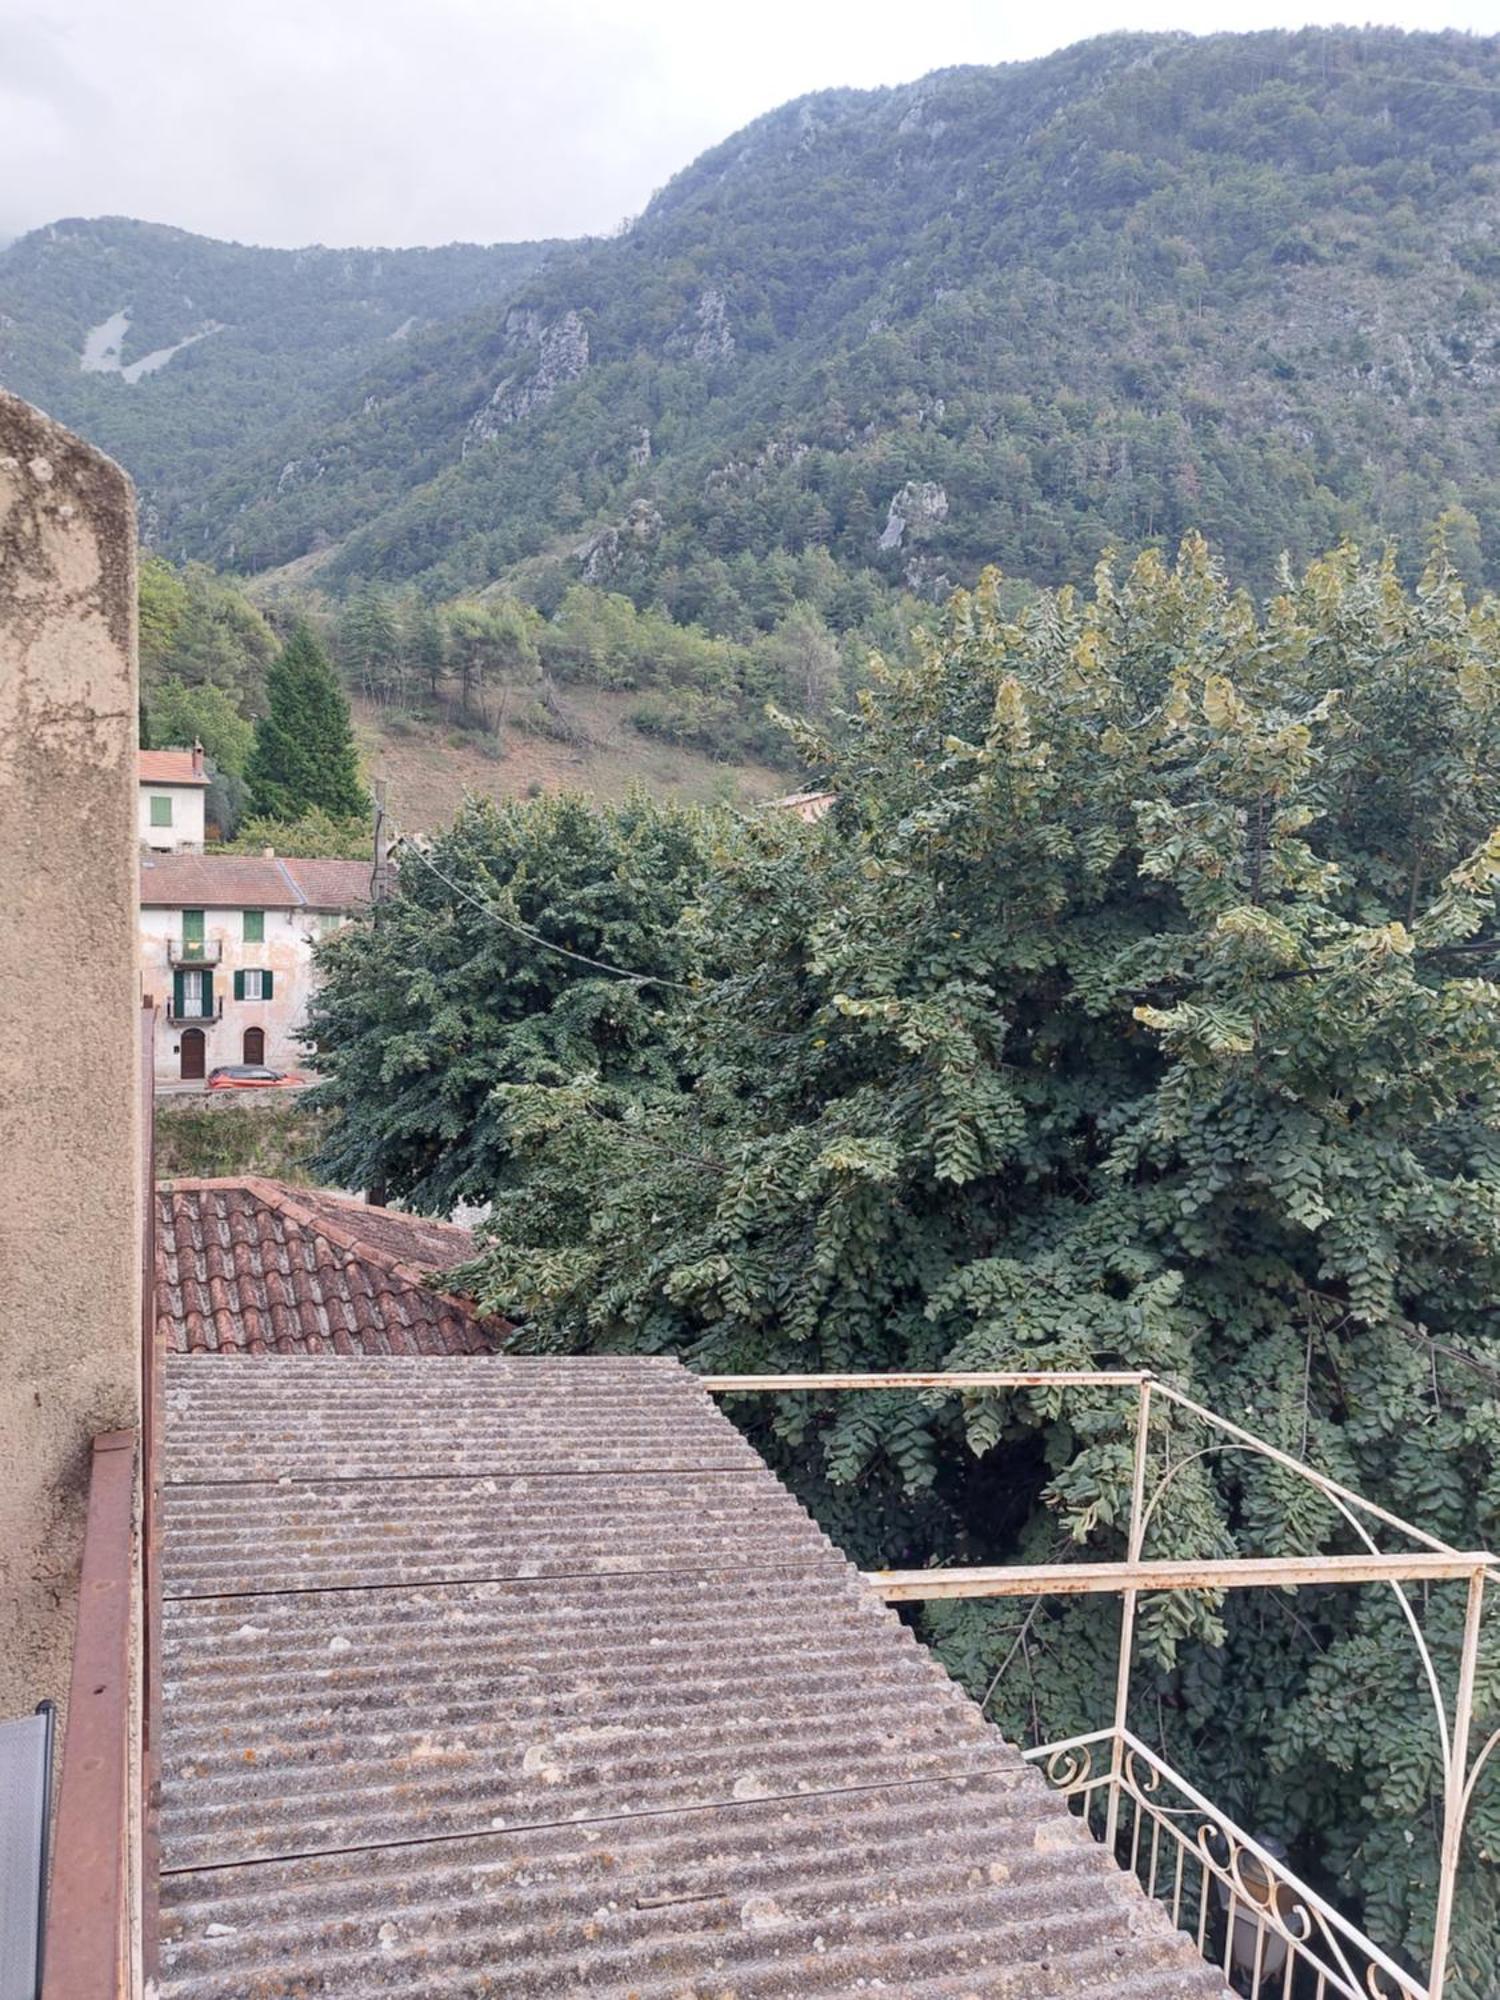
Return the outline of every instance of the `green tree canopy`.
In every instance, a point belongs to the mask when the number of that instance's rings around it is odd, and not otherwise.
[[[338,945],[321,1022],[349,1135],[324,1163],[438,1207],[460,1194],[496,1199],[473,1283],[541,1349],[675,1352],[711,1370],[1150,1367],[1462,1547],[1500,1541],[1500,682],[1500,606],[1468,604],[1441,542],[1418,588],[1344,547],[1255,607],[1190,539],[1173,568],[1154,556],[1010,612],[995,579],[957,598],[911,668],[878,669],[844,741],[802,740],[839,795],[834,813],[811,830],[772,814],[719,838],[671,936],[690,984],[654,1008],[649,1084],[575,1040],[559,1060],[549,1022],[489,969],[503,951],[481,907],[412,911]],[[1399,1607],[1383,1592],[1146,1599],[1136,1699],[1166,1751],[1244,1824],[1275,1835],[1384,1942],[1421,1956],[1435,1878],[1438,1735]],[[1039,1391],[938,1402],[919,1396],[752,1401],[740,1417],[859,1561],[1038,1560],[1118,1552],[1129,1477],[1128,1412],[1108,1393]],[[1060,1737],[1108,1718],[1115,1608],[1063,1599],[1022,1619],[1003,1603],[932,1611],[926,1633],[1012,1732]],[[1154,1444],[1186,1464],[1155,1515],[1149,1554],[1346,1549],[1344,1522],[1268,1461],[1200,1453],[1203,1433],[1172,1418]],[[1500,1771],[1478,1789],[1462,1893],[1458,1992],[1491,1996],[1500,1889]],[[1454,1663],[1462,1592],[1436,1586],[1421,1616],[1439,1662]],[[444,868],[484,898],[503,879],[456,834]],[[1500,1709],[1493,1668],[1481,1684],[1480,1742]],[[570,895],[614,894],[606,871]]]
[[[269,846],[281,855],[307,857],[373,860],[371,822],[364,816],[336,818],[320,808],[312,808],[292,818],[250,817],[239,821],[221,851],[258,854]]]
[[[220,772],[243,777],[256,734],[225,690],[208,682],[193,687],[179,680],[166,680],[154,687],[149,699],[150,731],[157,747],[190,746],[197,740]]]
[[[140,660],[143,680],[160,671],[186,616],[188,608],[188,591],[180,576],[170,563],[157,555],[144,555],[139,566],[137,587]]]
[[[256,724],[255,740],[246,771],[254,813],[274,819],[293,819],[310,809],[319,809],[338,819],[367,812],[370,804],[360,777],[347,696],[308,626],[299,625],[267,673],[267,711]]]
[[[459,682],[462,708],[469,716],[484,713],[486,691],[494,687],[507,697],[511,691],[533,685],[538,677],[538,651],[533,628],[536,617],[514,599],[500,598],[492,601],[462,600],[447,607],[444,616],[445,654]]]
[[[320,1099],[340,1112],[316,1165],[342,1186],[382,1186],[431,1210],[489,1197],[510,1174],[512,1143],[500,1085],[561,1085],[585,1074],[622,1105],[676,1086],[677,1075],[664,1038],[665,1023],[696,960],[681,915],[704,878],[712,818],[635,794],[622,804],[596,807],[566,795],[504,804],[474,800],[429,848],[399,850],[399,893],[369,924],[350,926],[324,945],[308,1033],[319,1052]]]
[[[141,677],[148,699],[154,701],[159,685],[170,680],[194,687],[210,684],[224,691],[242,711],[254,711],[260,704],[266,672],[277,651],[275,635],[263,617],[233,582],[218,576],[200,562],[177,567],[153,554],[142,561],[138,583]]]
[[[379,702],[401,698],[404,693],[406,658],[400,630],[386,592],[370,585],[349,601],[340,615],[337,630],[337,656],[344,673],[368,697]]]
[[[410,593],[402,603],[399,631],[405,673],[431,693],[436,694],[447,665],[445,632],[443,622],[435,607],[417,593]]]

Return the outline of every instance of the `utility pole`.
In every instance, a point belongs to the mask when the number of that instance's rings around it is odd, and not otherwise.
[[[387,813],[386,808],[387,781],[383,776],[372,780],[371,789],[373,803],[371,900],[373,921],[379,926],[382,907],[389,895],[388,871],[389,851],[386,836]],[[376,1177],[365,1190],[366,1203],[376,1206],[385,1206],[387,1199],[387,1186],[383,1177]]]
[[[372,780],[373,814],[371,900],[378,924],[380,907],[388,898],[387,864],[388,854],[385,835],[386,819],[386,781],[383,776]]]

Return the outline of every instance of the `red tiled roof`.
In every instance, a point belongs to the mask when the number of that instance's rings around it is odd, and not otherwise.
[[[833,791],[800,792],[766,801],[765,810],[778,810],[790,813],[805,823],[814,824],[827,815],[839,796]]]
[[[165,1350],[178,1353],[407,1355],[489,1353],[509,1329],[504,1321],[482,1317],[467,1300],[432,1289],[431,1279],[472,1256],[474,1239],[465,1229],[249,1176],[243,1179],[163,1181],[157,1189],[156,1323]]]
[[[316,858],[289,858],[282,863],[300,889],[305,903],[310,909],[339,910],[364,905],[370,901],[372,862]]]
[[[140,899],[142,906],[306,909],[329,911],[355,909],[369,903],[371,864],[364,861],[152,852],[141,858]]]
[[[195,752],[187,749],[139,750],[138,755],[138,776],[141,783],[206,786],[209,780],[201,769],[195,767]]]

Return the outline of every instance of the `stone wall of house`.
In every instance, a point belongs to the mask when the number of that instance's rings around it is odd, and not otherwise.
[[[92,1436],[138,1425],[142,1181],[136,911],[137,856],[135,526],[132,492],[120,468],[26,405],[0,392],[0,1716],[32,1709],[42,1697],[66,1698]]]

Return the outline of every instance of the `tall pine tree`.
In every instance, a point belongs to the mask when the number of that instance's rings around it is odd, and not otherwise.
[[[257,722],[255,743],[245,772],[255,813],[284,821],[318,808],[335,818],[347,818],[369,811],[369,800],[360,778],[347,698],[317,640],[305,625],[299,625],[267,673],[268,712]]]

